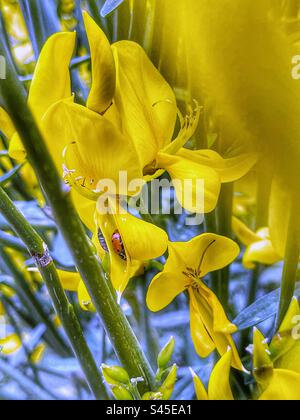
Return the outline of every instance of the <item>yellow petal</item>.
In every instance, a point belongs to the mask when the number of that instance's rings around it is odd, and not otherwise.
[[[203,311],[201,311],[196,298],[193,292],[189,292],[190,300],[190,327],[192,339],[195,349],[197,353],[201,358],[205,358],[209,356],[216,348],[216,346],[211,335],[209,334],[205,320],[203,317]]]
[[[228,348],[231,348],[232,354],[232,367],[241,371],[245,372],[245,368],[244,368],[239,355],[235,344],[231,334],[226,334],[215,331],[214,326],[214,315],[212,309],[206,299],[202,296],[201,292],[195,294],[195,303],[197,302],[198,307],[198,311],[202,319],[204,325],[219,354],[222,356],[228,351]]]
[[[6,337],[7,338],[0,339],[0,349],[1,349],[0,353],[7,356],[12,354],[16,352],[22,347],[22,343],[18,335],[16,334],[12,334]]]
[[[84,311],[92,312],[96,312],[96,310],[93,304],[89,294],[83,281],[81,280],[78,287],[78,300],[81,307]]]
[[[81,277],[79,273],[69,272],[61,270],[58,270],[59,277],[62,285],[65,290],[75,292],[78,290],[78,287],[81,280]]]
[[[256,328],[254,328],[253,339],[253,363],[254,375],[256,380],[262,389],[266,389],[268,385],[273,374],[273,363],[271,359],[271,353],[267,341],[260,331]]]
[[[213,313],[214,331],[226,334],[233,334],[237,332],[238,328],[233,324],[229,321],[225,313],[224,309],[216,295],[202,282],[201,287],[201,293],[206,297],[207,301],[211,308]]]
[[[0,108],[0,131],[2,131],[7,138],[8,136],[9,140],[13,135],[15,131],[15,129],[10,117],[9,116],[5,110],[1,107]]]
[[[96,203],[93,201],[87,199],[80,194],[74,189],[72,189],[71,192],[73,202],[76,209],[82,221],[88,229],[92,232],[94,232],[95,228],[95,221],[94,216],[96,208]]]
[[[220,178],[216,171],[210,168],[185,159],[180,157],[159,153],[157,160],[158,167],[166,170],[171,176],[176,192],[177,199],[183,208],[193,213],[209,213],[215,209],[219,196],[221,185]]]
[[[235,234],[239,240],[243,245],[248,246],[252,244],[261,240],[261,238],[244,224],[242,221],[235,217],[233,217],[232,222],[232,227]]]
[[[211,375],[209,383],[208,396],[209,394],[209,400],[220,400],[218,401],[234,400],[230,384],[230,373],[232,361],[232,352],[230,349],[220,360],[216,365]]]
[[[65,133],[61,133],[64,139],[68,138],[70,143],[65,152],[65,165],[67,170],[71,176],[72,180],[68,180],[79,187],[78,191],[83,194],[96,191],[98,186],[98,182],[102,180],[106,180],[118,189],[111,194],[121,193],[127,196],[128,190],[128,184],[132,179],[142,179],[142,172],[138,162],[138,158],[130,140],[121,134],[110,121],[94,112],[82,106],[64,101],[57,103],[53,110],[53,115],[58,112],[65,124]],[[124,186],[119,183],[120,172],[126,172],[127,182],[123,182]]]
[[[53,35],[48,39],[43,48],[36,67],[30,89],[28,101],[29,104],[38,122],[43,116],[50,106],[58,101],[71,96],[71,83],[69,67],[75,46],[76,33],[61,32]]]
[[[248,246],[243,256],[243,263],[246,268],[251,269],[255,268],[255,263],[258,263],[268,265],[272,265],[280,261],[281,261],[281,257],[277,254],[270,240],[262,240],[252,244]]]
[[[272,378],[268,387],[259,398],[261,400],[300,400],[300,374],[293,372],[279,369],[275,369]]]
[[[133,140],[138,152],[142,166],[145,167],[155,161],[158,151],[171,142],[174,131],[176,121],[177,113],[175,94],[171,88],[151,62],[144,51],[138,44],[127,41],[122,41],[113,45],[117,64],[118,77],[116,95],[116,103],[122,116],[123,126],[124,130]]]
[[[87,107],[92,110],[101,114],[107,110],[111,104],[114,96],[116,84],[116,71],[114,59],[110,44],[104,33],[87,12],[83,11],[83,17],[85,26],[90,47],[92,67],[92,87],[87,102]]]
[[[200,277],[205,277],[209,272],[216,271],[227,266],[231,263],[238,257],[240,250],[238,245],[230,239],[216,234],[207,233],[199,236],[186,243],[184,247],[181,247],[182,257],[186,262],[188,267],[200,268]]]
[[[195,389],[197,400],[202,401],[207,401],[208,399],[208,394],[201,380],[200,379],[192,369],[191,370]]]
[[[171,303],[178,295],[184,291],[187,284],[185,277],[178,273],[163,272],[154,277],[149,287],[147,295],[147,305],[150,310],[154,312],[157,312],[163,309]]]
[[[8,149],[10,157],[15,160],[19,162],[24,162],[26,158],[27,155],[19,134],[16,131],[14,135],[13,135],[9,144],[9,149]]]
[[[207,166],[215,170],[220,176],[221,182],[224,183],[233,182],[238,180],[247,174],[256,163],[257,161],[257,155],[253,154],[242,154],[233,158],[229,158],[225,159],[221,157],[218,153],[212,150],[200,150],[194,151],[183,148],[177,154],[181,156],[188,160],[193,161],[201,165]]]
[[[173,155],[177,154],[182,155],[178,153],[183,146],[192,138],[196,131],[198,127],[201,109],[197,102],[194,110],[190,106],[190,112],[185,118],[179,113],[181,127],[178,137],[160,151],[165,154],[169,154]],[[187,155],[187,157],[181,155],[191,161]]]
[[[168,245],[168,236],[165,231],[153,224],[144,221],[138,218],[133,216],[129,213],[120,214],[114,205],[112,200],[110,200],[111,206],[115,213],[115,220],[117,228],[120,233],[126,250],[131,259],[136,260],[144,261],[157,258],[161,256],[166,252]]]

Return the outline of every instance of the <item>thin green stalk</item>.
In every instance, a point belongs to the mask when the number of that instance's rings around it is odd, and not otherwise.
[[[119,359],[131,377],[141,377],[145,380],[141,385],[142,391],[151,390],[154,385],[154,374],[137,339],[132,330],[109,284],[92,245],[86,235],[85,230],[71,201],[70,190],[62,181],[58,173],[41,134],[27,105],[26,93],[8,59],[7,66],[7,79],[0,82],[0,91],[4,105],[11,117],[18,132],[19,132],[31,163],[37,175],[44,192],[52,208],[56,220],[73,255],[77,267],[103,323],[105,329]],[[0,44],[0,54],[6,55],[5,48]]]
[[[102,399],[106,395],[106,389],[102,382],[102,378],[84,337],[83,332],[73,307],[69,302],[61,284],[59,277],[52,259],[46,245],[40,237],[15,206],[3,189],[0,186],[0,211],[26,245],[29,253],[35,258],[37,266],[44,280],[59,318],[69,339],[75,354],[80,364],[92,391],[97,399]]]
[[[289,216],[288,228],[284,264],[281,287],[281,294],[276,325],[278,330],[283,321],[288,310],[294,294],[297,276],[297,271],[299,262],[300,250],[300,224],[299,220],[300,208],[300,202],[299,197],[295,195],[292,199],[291,208]]]
[[[206,233],[217,233],[217,222],[216,211],[211,212],[205,215],[205,225]],[[211,288],[217,293],[219,293],[220,289],[221,279],[221,275],[220,271],[215,271],[211,273],[210,274]]]
[[[218,234],[232,239],[232,221],[233,199],[233,184],[229,183],[227,184],[223,184],[222,187],[219,200],[219,204],[217,210],[217,224]],[[220,271],[219,296],[220,300],[224,307],[225,311],[229,312],[229,288],[230,270],[230,266],[228,266],[221,270]]]

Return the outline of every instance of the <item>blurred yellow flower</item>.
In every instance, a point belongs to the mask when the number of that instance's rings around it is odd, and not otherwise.
[[[283,256],[278,255],[271,241],[270,232],[269,228],[262,228],[255,232],[250,229],[241,221],[237,218],[233,216],[233,221],[232,226],[235,234],[242,244],[246,246],[246,249],[243,255],[243,263],[246,269],[254,269],[257,263],[268,265],[272,265],[282,260]]]
[[[163,309],[171,303],[177,295],[187,290],[190,302],[190,319],[191,333],[195,348],[200,357],[207,358],[216,348],[221,356],[226,353],[229,346],[232,350],[232,366],[240,370],[244,370],[234,342],[231,335],[237,331],[237,327],[228,320],[223,308],[217,297],[205,284],[203,278],[209,273],[223,268],[232,262],[239,254],[239,247],[235,242],[227,238],[213,234],[203,234],[185,243],[169,243],[169,257],[163,271],[154,278],[149,288],[147,296],[147,304],[149,309],[156,312]]]
[[[270,344],[268,342],[258,329],[254,329],[253,361],[254,375],[258,384],[260,397],[261,400],[300,400],[300,339],[299,332],[300,310],[298,302],[295,297],[291,304],[288,312],[278,332],[273,338]]]

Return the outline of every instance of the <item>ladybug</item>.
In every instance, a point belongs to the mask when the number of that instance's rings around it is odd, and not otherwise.
[[[112,242],[113,248],[118,255],[125,261],[127,260],[127,258],[124,245],[120,234],[118,230],[117,230],[113,233],[112,238]]]
[[[98,239],[101,246],[103,250],[107,253],[109,252],[109,251],[106,241],[102,232],[99,228],[98,230]]]

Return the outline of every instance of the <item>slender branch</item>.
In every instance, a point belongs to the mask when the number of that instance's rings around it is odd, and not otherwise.
[[[220,196],[219,203],[217,210],[218,226],[218,233],[223,236],[230,238],[232,238],[232,220],[233,198],[233,184],[223,184],[222,187]],[[230,270],[230,266],[228,266],[221,270],[220,269],[219,297],[221,302],[224,307],[225,311],[229,311],[229,286]]]
[[[97,399],[102,399],[106,394],[106,389],[102,382],[102,378],[84,337],[83,332],[73,307],[69,302],[61,284],[60,280],[52,259],[44,242],[19,211],[2,188],[0,186],[0,211],[26,245],[29,253],[35,258],[37,266],[44,280],[53,302],[54,306],[72,346],[72,347],[86,377],[92,391]]]
[[[40,132],[30,111],[27,106],[26,93],[11,64],[7,59],[7,79],[0,82],[0,92],[5,106],[13,121],[18,132],[19,132],[31,163],[39,179],[40,183],[51,206],[57,222],[73,254],[74,260],[97,310],[116,353],[124,367],[132,377],[141,377],[145,380],[141,385],[142,391],[150,390],[154,384],[154,374],[142,350],[140,345],[119,305],[96,255],[94,249],[86,235],[85,230],[72,203],[69,188],[62,182]],[[6,55],[5,47],[0,44],[0,54]]]

